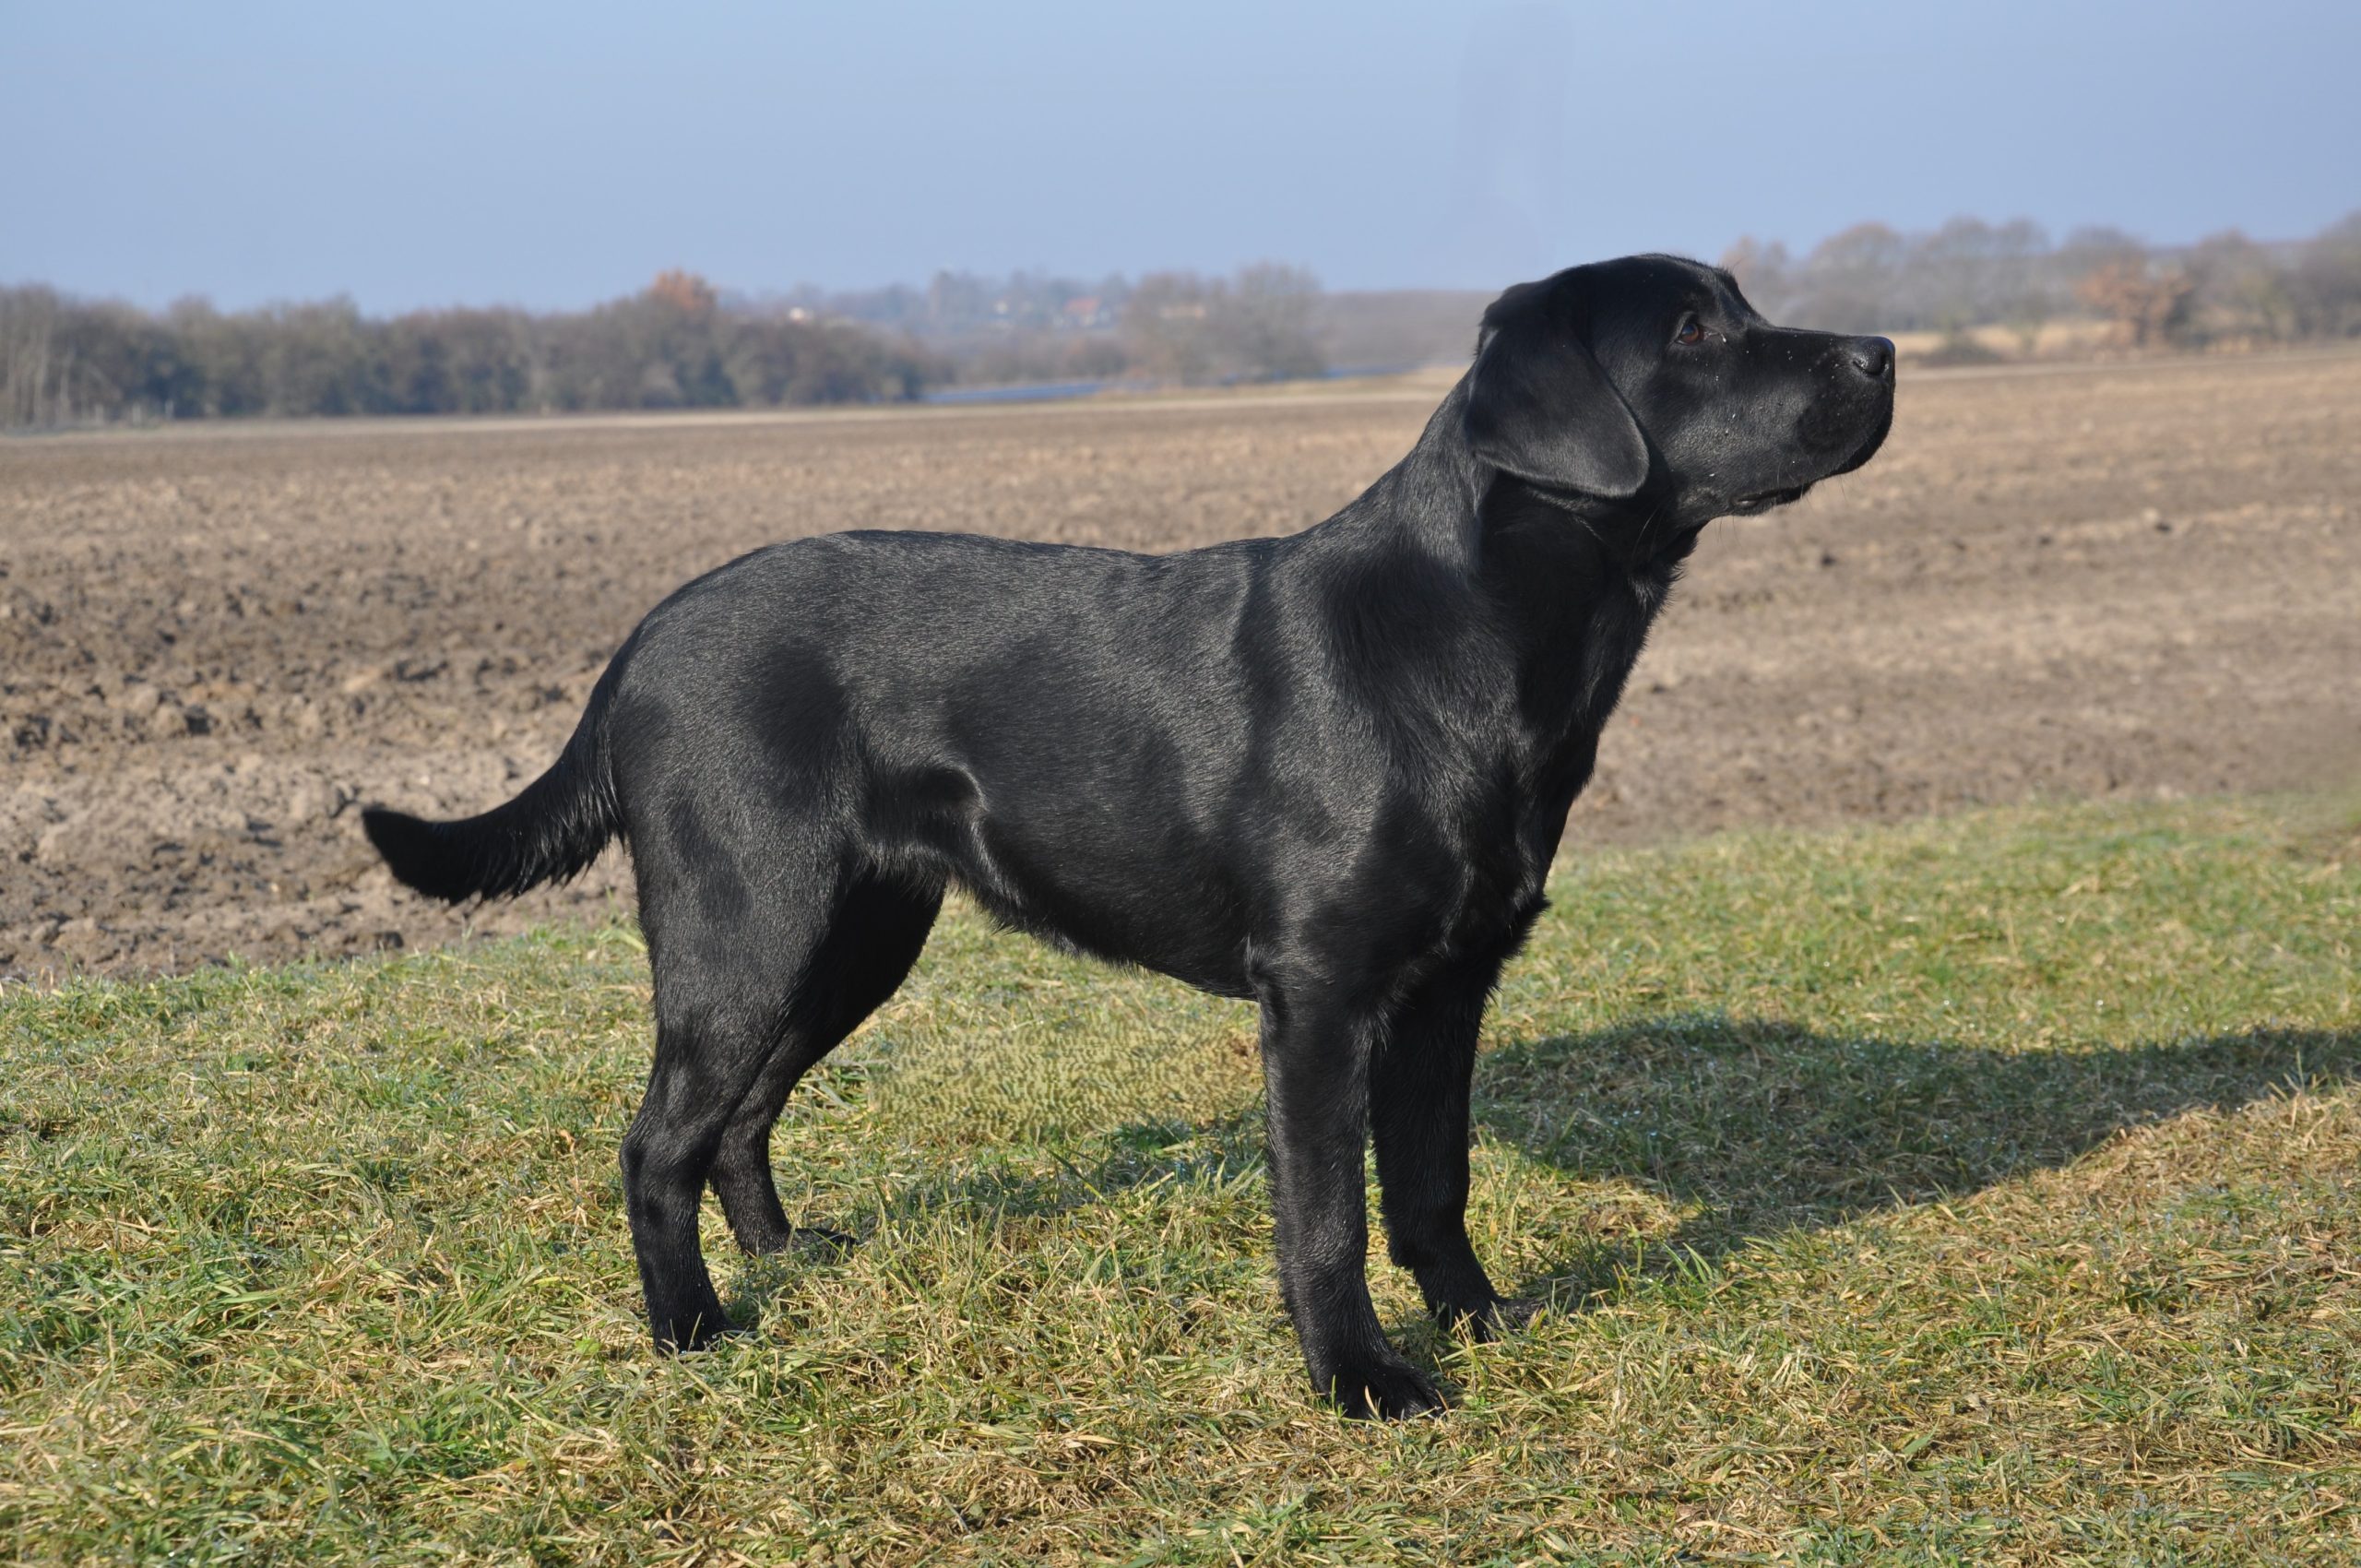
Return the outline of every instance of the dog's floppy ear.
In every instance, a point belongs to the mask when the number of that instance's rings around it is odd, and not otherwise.
[[[1635,494],[1649,475],[1649,455],[1643,433],[1560,305],[1552,282],[1523,284],[1505,291],[1485,314],[1463,422],[1472,451],[1482,462],[1541,485],[1620,500]]]

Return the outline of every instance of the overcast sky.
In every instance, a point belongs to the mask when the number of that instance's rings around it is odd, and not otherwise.
[[[0,0],[0,278],[158,304],[194,291],[229,306],[347,292],[372,312],[460,302],[575,307],[631,291],[670,265],[748,291],[923,280],[937,269],[1046,269],[1077,277],[1279,258],[1311,267],[1329,287],[1493,286],[1574,261],[1643,248],[1714,255],[1743,232],[1809,244],[1864,218],[1924,229],[1957,214],[2114,224],[2166,243],[2235,225],[2260,238],[2300,237],[2361,205],[2361,3],[2245,3],[1416,5],[1361,0],[1288,4],[671,4],[116,5],[101,0]]]

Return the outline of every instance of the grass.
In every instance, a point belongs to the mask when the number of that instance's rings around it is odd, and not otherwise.
[[[759,1333],[709,1356],[659,1362],[645,1344],[613,1161],[645,1067],[645,968],[629,930],[598,930],[352,966],[224,972],[0,996],[0,1538],[28,1562],[2361,1562],[2361,831],[2317,804],[2219,803],[1990,814],[1895,831],[1738,837],[1572,860],[1499,1003],[1480,1072],[1474,1230],[1497,1276],[1556,1303],[1528,1335],[1472,1348],[1425,1325],[1407,1279],[1375,1263],[1381,1314],[1456,1391],[1445,1420],[1349,1427],[1311,1402],[1273,1288],[1249,1012],[1155,980],[1072,963],[954,911],[905,992],[797,1095],[775,1147],[789,1212],[860,1236],[848,1257],[743,1261],[707,1214],[718,1278]]]

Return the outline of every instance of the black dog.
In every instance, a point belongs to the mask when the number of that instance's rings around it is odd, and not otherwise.
[[[699,1195],[710,1180],[741,1246],[762,1253],[791,1240],[768,1165],[768,1134],[795,1082],[901,983],[954,883],[1011,927],[1260,1004],[1280,1282],[1315,1386],[1356,1415],[1403,1416],[1441,1407],[1435,1384],[1390,1348],[1367,1291],[1363,1151],[1372,1133],[1392,1250],[1440,1316],[1489,1335],[1523,1315],[1493,1289],[1466,1236],[1468,1093],[1480,1019],[1498,975],[1543,908],[1543,880],[1626,675],[1701,527],[1720,515],[1759,513],[1869,460],[1889,429],[1894,385],[1891,343],[1770,327],[1719,270],[1651,255],[1580,267],[1506,291],[1485,315],[1475,361],[1406,458],[1332,518],[1301,533],[1160,557],[932,533],[849,533],[767,547],[693,582],[654,610],[612,659],[562,757],[513,802],[478,818],[441,824],[373,808],[365,830],[401,882],[444,900],[510,894],[579,872],[618,834],[631,848],[653,980],[658,1041],[647,1097],[622,1148],[628,1212],[656,1339],[692,1348],[730,1329],[696,1240]]]

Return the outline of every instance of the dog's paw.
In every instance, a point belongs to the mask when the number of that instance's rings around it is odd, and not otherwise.
[[[1339,1367],[1326,1382],[1326,1394],[1347,1418],[1359,1420],[1396,1420],[1441,1414],[1447,1407],[1434,1382],[1415,1368],[1396,1359],[1352,1360]]]
[[[793,1229],[789,1244],[798,1254],[817,1261],[834,1261],[848,1255],[858,1245],[857,1238],[849,1234],[821,1227],[798,1226]]]
[[[1463,1313],[1456,1325],[1477,1344],[1488,1344],[1515,1334],[1542,1313],[1542,1304],[1529,1297],[1495,1297],[1476,1311]]]
[[[654,1336],[658,1350],[670,1354],[689,1354],[713,1349],[726,1340],[746,1335],[751,1331],[732,1323],[717,1305],[710,1313],[658,1323],[654,1325]]]
[[[775,1229],[748,1229],[735,1234],[740,1250],[753,1257],[773,1257],[786,1254],[823,1261],[834,1260],[848,1253],[857,1245],[856,1237],[820,1227],[781,1226]]]
[[[1489,1343],[1512,1335],[1525,1327],[1541,1312],[1544,1303],[1532,1298],[1495,1298],[1475,1308],[1439,1308],[1436,1316],[1446,1330],[1463,1333],[1477,1343]]]

